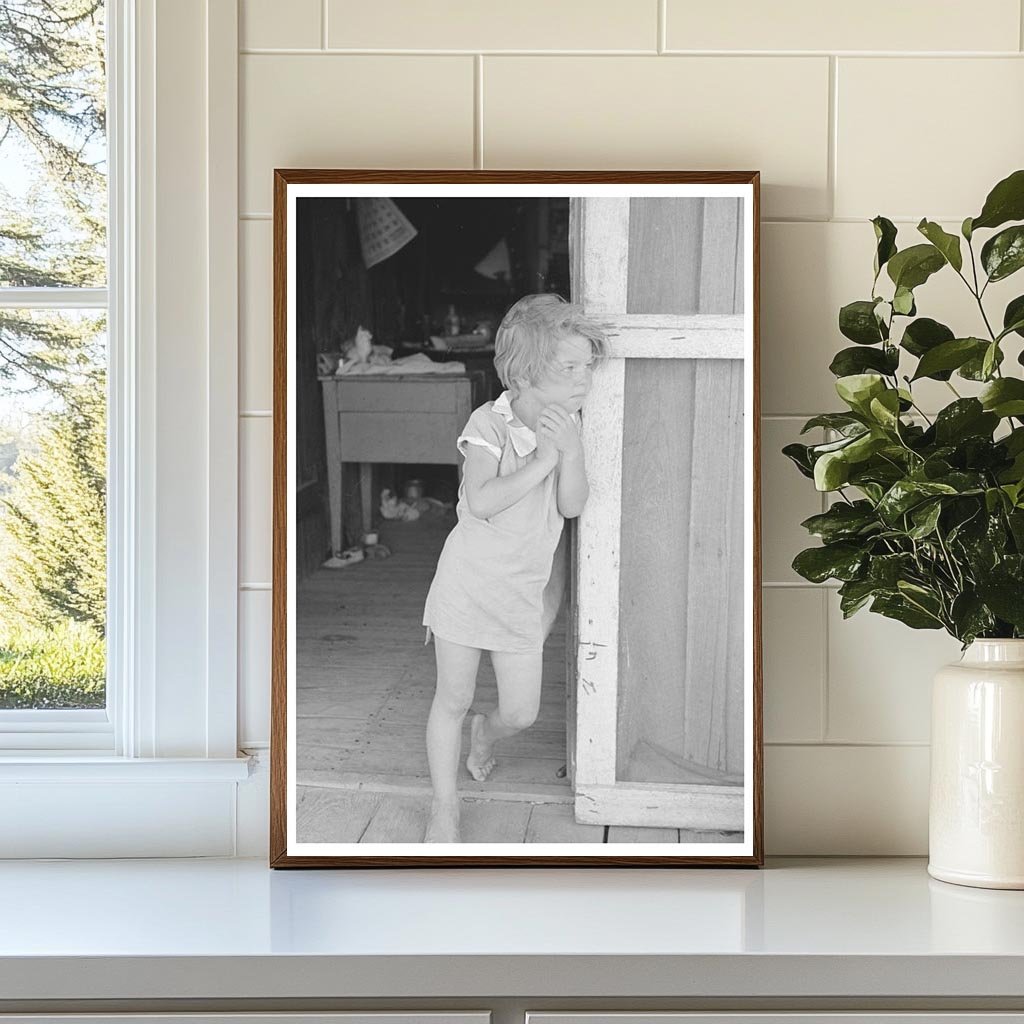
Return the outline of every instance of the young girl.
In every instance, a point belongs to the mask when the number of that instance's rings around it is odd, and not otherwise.
[[[427,750],[434,795],[424,842],[460,842],[457,784],[462,724],[473,698],[481,652],[489,651],[497,680],[499,703],[488,715],[473,715],[466,768],[477,781],[485,780],[494,766],[493,745],[533,724],[539,708],[543,645],[556,617],[565,584],[561,540],[564,518],[579,516],[589,494],[579,429],[579,411],[590,388],[594,363],[605,356],[605,339],[599,326],[557,294],[526,295],[509,309],[496,334],[494,364],[505,391],[473,412],[457,442],[465,460],[457,508],[458,521],[446,540],[426,601],[423,619],[427,643],[434,638],[437,670],[436,690],[427,724]]]

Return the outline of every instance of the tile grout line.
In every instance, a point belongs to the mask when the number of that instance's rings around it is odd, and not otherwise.
[[[830,653],[828,608],[829,590],[824,589],[821,595],[822,617],[822,638],[821,645],[822,659],[820,681],[821,704],[820,713],[820,734],[822,743],[827,743],[830,729],[830,716],[829,657]]]
[[[820,742],[809,740],[776,740],[772,741],[764,740],[764,747],[783,747],[829,749],[880,749],[928,748],[930,744],[925,741],[902,741],[840,740]]]
[[[827,181],[829,220],[835,218],[836,204],[836,190],[838,155],[838,58],[830,55],[828,67],[828,108],[827,167],[826,171]]]
[[[657,36],[656,45],[658,54],[663,55],[667,48],[667,0],[657,0]]]
[[[484,166],[483,137],[483,95],[484,81],[483,63],[484,59],[482,54],[475,54],[474,59],[474,167],[481,170]]]
[[[328,10],[329,0],[322,0],[321,7],[321,51],[326,51],[328,48]]]
[[[338,47],[240,47],[239,54],[250,56],[275,55],[382,56],[463,56],[478,55],[514,57],[546,56],[555,58],[584,56],[601,57],[674,57],[757,58],[768,60],[799,58],[817,59],[834,57],[881,60],[937,59],[1000,60],[1019,58],[1021,50],[975,51],[891,51],[884,52],[865,50],[700,50],[663,50],[642,48],[628,49],[481,49]]]
[[[1021,0],[1020,8],[1018,12],[1019,32],[1019,47],[1022,52],[1024,52],[1024,0]]]
[[[820,700],[820,736],[823,743],[828,742],[830,727],[830,655],[829,590],[823,588],[821,599],[822,626],[821,635]],[[819,499],[822,513],[827,511],[827,492],[822,492]],[[836,432],[827,428],[824,432],[825,441],[833,440]]]

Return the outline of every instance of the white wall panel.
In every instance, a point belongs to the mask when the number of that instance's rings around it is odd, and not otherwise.
[[[561,0],[556,5],[544,0],[518,0],[514,3],[481,3],[477,0],[447,0],[443,7],[414,0],[376,0],[371,5],[363,0],[328,0],[328,45],[332,48],[517,50],[584,50],[591,49],[656,51],[659,0]]]
[[[466,56],[438,57],[347,55],[260,55],[241,56],[241,212],[268,214],[271,210],[274,167],[470,167],[473,163],[473,58]]]
[[[534,168],[761,169],[762,212],[769,216],[823,217],[827,212],[828,61],[825,57],[764,58],[646,57],[485,57],[483,77],[483,154],[486,167]]]
[[[855,5],[831,3],[824,9],[818,0],[787,0],[771,4],[755,4],[745,0],[718,0],[714,3],[696,3],[691,0],[667,0],[666,15],[667,46],[671,50],[686,49],[778,51],[810,50],[837,51],[947,51],[952,50],[1003,51],[1016,49],[1019,13],[1018,0],[989,0],[980,6],[960,3],[937,3],[933,0],[906,0],[898,5],[885,0],[864,0]]]
[[[838,60],[837,125],[836,216],[869,217],[886,210],[888,216],[956,220],[979,213],[984,197],[995,182],[1021,166],[1024,149],[1024,61],[1016,58],[940,58],[893,59],[853,58]],[[890,132],[879,131],[895,115],[901,127]],[[1018,40],[1007,40],[1016,51]]]
[[[239,407],[242,412],[269,411],[272,406],[273,383],[272,310],[273,304],[272,249],[273,228],[271,220],[242,220],[240,224],[240,299],[239,318],[240,340],[239,379]]]

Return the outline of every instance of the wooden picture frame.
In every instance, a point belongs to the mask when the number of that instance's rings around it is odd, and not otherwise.
[[[763,861],[759,368],[759,172],[336,170],[275,170],[274,215],[273,581],[270,864],[274,867],[523,866],[761,866]],[[511,202],[549,252],[526,270],[552,290],[563,259],[572,302],[604,326],[609,344],[581,413],[590,496],[579,519],[567,519],[568,594],[562,613],[565,662],[545,663],[547,729],[509,758],[508,779],[471,780],[460,760],[459,796],[473,836],[457,844],[417,840],[430,791],[420,736],[432,690],[433,650],[423,645],[417,606],[427,576],[405,591],[402,559],[374,560],[379,548],[364,546],[364,565],[347,564],[342,517],[359,522],[341,480],[360,492],[363,529],[372,530],[374,465],[460,461],[454,439],[481,395],[472,371],[406,376],[403,364],[346,378],[328,347],[350,341],[352,308],[381,309],[378,293],[399,294],[400,272],[367,269],[369,199],[387,199],[407,240],[412,211],[434,211],[453,232],[423,230],[422,246],[441,246],[415,257],[429,276],[459,224],[463,238],[484,212]],[[393,581],[357,619],[358,587],[385,568]],[[312,442],[322,422],[320,469],[297,471],[299,440]],[[299,551],[306,562],[333,554],[334,562],[297,584]],[[544,232],[567,219],[564,252]],[[564,754],[551,750],[563,709]],[[507,261],[509,297],[522,245]],[[394,300],[409,324],[409,294]],[[342,463],[360,463],[358,484]],[[564,756],[564,779],[549,769]],[[412,548],[402,557],[412,581]]]

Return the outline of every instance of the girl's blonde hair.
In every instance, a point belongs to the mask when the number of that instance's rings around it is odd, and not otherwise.
[[[606,339],[602,326],[584,315],[582,308],[553,293],[525,295],[509,308],[496,332],[494,365],[500,380],[507,389],[514,390],[516,381],[525,380],[532,384],[538,383],[546,369],[552,367],[558,340],[576,335],[589,339],[596,364],[606,358]]]

